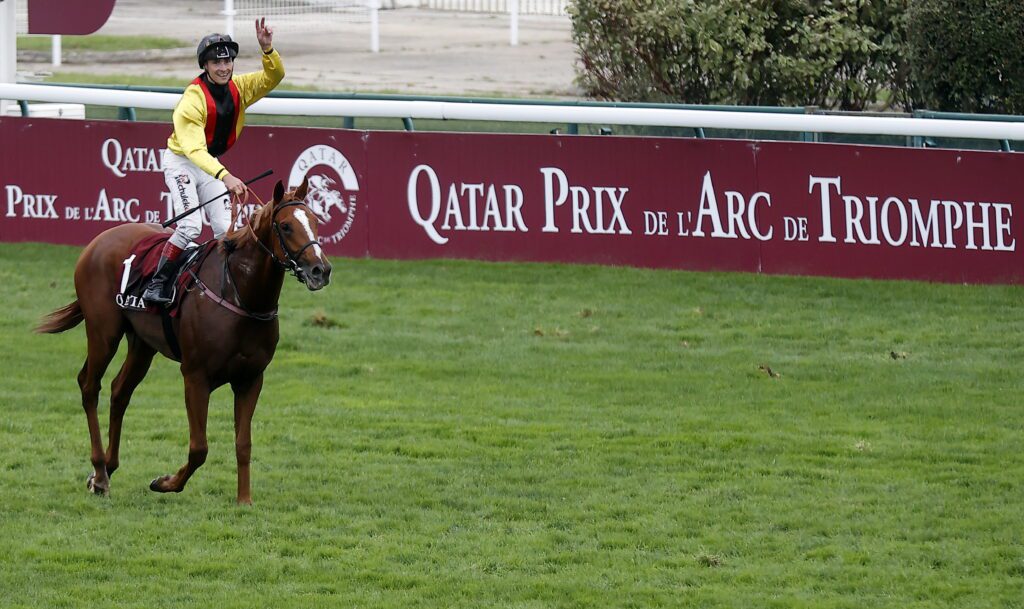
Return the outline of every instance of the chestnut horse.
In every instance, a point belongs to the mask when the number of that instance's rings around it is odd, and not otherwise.
[[[206,428],[210,392],[229,383],[234,393],[235,442],[237,465],[237,502],[251,503],[250,481],[251,421],[262,386],[264,371],[272,359],[279,337],[277,305],[286,269],[292,273],[313,292],[329,284],[331,268],[317,241],[317,217],[304,203],[308,185],[305,180],[295,191],[285,192],[281,181],[276,184],[273,201],[255,212],[249,224],[229,234],[208,256],[196,273],[204,286],[220,287],[221,294],[193,289],[182,301],[180,315],[171,322],[180,346],[180,360],[165,336],[161,315],[122,309],[115,302],[125,260],[136,243],[160,230],[156,225],[126,224],[111,228],[94,239],[83,251],[75,268],[76,301],[46,316],[36,332],[61,333],[85,321],[89,352],[78,377],[91,440],[91,461],[95,471],[89,476],[88,489],[98,494],[109,494],[111,474],[118,468],[122,420],[133,392],[146,375],[156,351],[181,364],[190,437],[187,461],[176,473],[154,479],[149,487],[156,492],[181,492],[192,474],[205,462],[208,450]],[[123,336],[127,336],[128,353],[111,387],[108,448],[104,453],[97,412],[101,380]]]

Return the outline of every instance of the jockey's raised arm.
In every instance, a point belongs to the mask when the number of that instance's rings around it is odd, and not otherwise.
[[[204,36],[197,45],[196,60],[202,71],[186,88],[173,113],[173,129],[163,153],[164,178],[169,189],[175,216],[193,209],[203,201],[215,200],[205,207],[215,238],[221,238],[230,227],[231,215],[230,194],[243,195],[247,187],[220,162],[219,157],[235,145],[245,126],[245,110],[276,87],[282,80],[285,73],[280,55],[273,45],[273,31],[262,18],[255,22],[255,34],[262,54],[262,70],[238,75],[234,74],[234,61],[241,47],[230,36],[216,33]],[[144,294],[145,301],[167,305],[173,299],[168,289],[182,251],[200,235],[202,227],[200,215],[193,212],[178,221],[174,234],[164,247],[157,272]]]

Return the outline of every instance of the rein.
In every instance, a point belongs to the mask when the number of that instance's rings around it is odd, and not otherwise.
[[[243,303],[229,264],[231,251],[224,256],[220,296],[202,282],[196,273],[190,272],[197,288],[215,303],[239,315],[262,321],[269,321],[278,317],[278,309],[266,312],[254,312]],[[315,240],[310,241],[294,252],[288,248],[279,224],[276,219],[277,213],[285,208],[304,205],[304,202],[295,200],[279,205],[274,211],[271,219],[273,229],[285,258],[284,261],[276,255],[272,248],[268,248],[253,231],[249,218],[245,218],[245,225],[259,248],[283,271],[289,272],[301,282],[305,283],[305,276],[298,261],[300,256],[310,247],[319,243]],[[236,195],[232,198],[233,206],[231,226],[235,226],[251,192],[247,190],[244,199]],[[229,283],[234,294],[235,304],[224,297],[225,285]],[[252,193],[261,207],[266,206],[258,196]]]
[[[269,321],[278,317],[278,311],[277,309],[264,313],[258,313],[250,311],[242,305],[239,298],[237,289],[233,289],[239,302],[238,306],[215,293],[201,281],[197,274],[190,270],[190,273],[196,286],[200,291],[217,304],[240,316],[247,317],[261,321]]]

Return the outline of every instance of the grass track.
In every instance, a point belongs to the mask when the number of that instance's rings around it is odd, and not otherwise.
[[[123,36],[91,34],[93,35],[61,35],[61,47],[63,51],[94,51],[98,52],[171,49],[193,46],[191,42],[168,37],[150,36]],[[17,37],[17,50],[40,51],[52,51],[52,35],[23,35]]]
[[[209,459],[180,496],[149,493],[147,481],[182,464],[188,442],[180,378],[171,362],[158,360],[126,416],[122,460],[108,501],[85,494],[89,444],[75,379],[85,353],[82,328],[55,337],[30,334],[39,316],[73,299],[71,275],[78,248],[24,244],[0,244],[1,405],[0,604],[7,607],[609,607],[1024,607],[1024,472],[1021,289],[673,272],[601,267],[337,259],[334,284],[315,295],[289,280],[282,298],[282,338],[254,421],[253,508],[236,508],[230,394],[222,389],[211,400]]]

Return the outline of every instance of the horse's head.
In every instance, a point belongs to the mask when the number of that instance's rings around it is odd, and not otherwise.
[[[329,283],[332,267],[319,244],[317,236],[318,224],[317,215],[304,203],[309,183],[304,179],[301,185],[293,191],[286,191],[281,181],[276,184],[269,216],[272,222],[269,246],[275,257],[312,291],[321,289]]]

